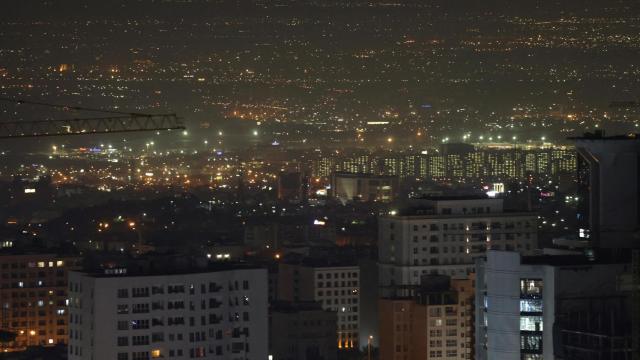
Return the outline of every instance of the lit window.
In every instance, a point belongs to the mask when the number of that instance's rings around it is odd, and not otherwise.
[[[157,358],[161,357],[161,351],[158,349],[156,349],[151,351],[151,357],[153,358]]]
[[[543,318],[540,316],[522,316],[520,319],[520,330],[523,331],[543,331]]]
[[[59,260],[56,262],[56,266],[60,267],[64,266],[64,261],[60,260]]]
[[[43,268],[45,267],[45,262],[41,262],[43,261],[37,263],[37,265],[38,267]]]

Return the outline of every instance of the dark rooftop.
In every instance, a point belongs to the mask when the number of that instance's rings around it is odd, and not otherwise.
[[[631,263],[631,253],[628,251],[620,251],[605,249],[599,249],[599,250],[577,255],[551,255],[525,256],[521,257],[521,264],[530,265],[571,266],[605,264],[610,264]]]
[[[198,257],[183,255],[169,255],[149,254],[143,257],[135,258],[124,256],[117,257],[115,256],[87,258],[82,272],[94,277],[115,277],[148,276],[175,275],[225,271],[247,269],[254,269],[265,268],[261,266],[244,262],[216,261],[212,261],[204,257]]]
[[[592,133],[588,132],[582,136],[572,137],[567,138],[573,140],[640,140],[640,134],[636,133],[629,133],[621,135],[605,136],[605,130],[598,130]]]

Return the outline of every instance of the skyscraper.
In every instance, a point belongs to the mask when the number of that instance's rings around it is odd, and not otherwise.
[[[580,237],[590,242],[592,246],[604,248],[639,247],[638,231],[640,227],[640,141],[635,134],[607,137],[601,132],[574,138],[578,155],[578,189],[579,193],[578,218],[580,229]]]

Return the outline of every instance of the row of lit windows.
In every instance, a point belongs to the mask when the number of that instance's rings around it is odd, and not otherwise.
[[[8,269],[27,268],[25,267],[34,268],[57,267],[63,267],[66,263],[62,260],[58,260],[54,261],[43,261],[23,263],[2,263],[0,266],[1,269]]]

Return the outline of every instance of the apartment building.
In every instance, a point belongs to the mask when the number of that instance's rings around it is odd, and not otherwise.
[[[137,360],[154,358],[179,359],[204,358],[208,359],[263,360],[267,358],[268,325],[267,269],[239,267],[232,264],[210,264],[205,268],[179,269],[161,268],[154,271],[133,271],[127,268],[109,268],[101,272],[71,272],[69,281],[70,323],[69,360],[114,360]]]
[[[451,279],[447,276],[437,275],[428,275],[423,277],[421,285],[414,290],[411,296],[393,296],[379,299],[379,316],[380,358],[391,360],[455,360],[472,359],[474,351],[473,315],[474,291],[474,279]]]
[[[330,259],[320,259],[306,258],[301,260],[291,261],[284,261],[279,265],[278,280],[278,300],[295,302],[300,301],[315,301],[321,304],[323,309],[334,311],[337,315],[337,325],[336,344],[339,349],[359,348],[360,341],[359,325],[360,319],[360,271],[357,265]]]
[[[29,346],[48,346],[67,343],[68,330],[67,287],[68,271],[76,267],[79,260],[78,257],[43,253],[23,254],[17,253],[9,248],[0,253],[0,329],[11,332],[17,335],[16,340],[4,346],[7,351],[22,350]]]
[[[534,213],[504,212],[502,199],[469,196],[461,197],[441,197],[414,198],[405,209],[393,212],[379,219],[379,237],[378,242],[380,285],[384,287],[391,287],[397,285],[418,285],[423,274],[439,274],[463,278],[474,271],[474,259],[489,249],[516,251],[526,254],[533,254],[537,247],[537,219]]]

